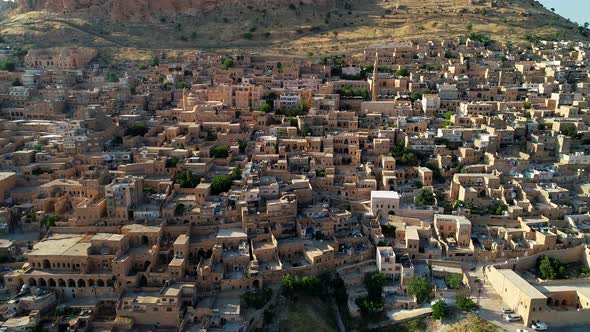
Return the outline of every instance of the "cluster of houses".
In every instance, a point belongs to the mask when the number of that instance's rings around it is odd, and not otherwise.
[[[356,315],[355,296],[362,296],[363,272],[378,270],[387,276],[388,308],[417,308],[420,304],[406,290],[410,279],[424,276],[435,285],[432,295],[471,294],[470,268],[481,265],[494,290],[528,323],[541,320],[554,324],[588,323],[590,279],[558,284],[529,279],[525,273],[539,256],[546,254],[587,265],[590,260],[590,129],[590,45],[571,42],[542,42],[531,46],[497,45],[491,49],[474,40],[448,40],[367,47],[361,56],[287,57],[246,54],[223,55],[199,52],[177,55],[155,54],[151,62],[105,63],[93,49],[73,48],[30,50],[23,58],[8,50],[0,55],[0,61],[17,63],[14,69],[0,71],[0,232],[8,234],[39,234],[35,239],[3,241],[0,252],[10,267],[2,270],[2,289],[13,301],[0,309],[6,328],[39,326],[43,311],[80,306],[77,319],[64,322],[72,331],[95,327],[116,330],[148,325],[178,331],[194,326],[212,330],[239,331],[253,322],[237,294],[280,283],[283,275],[315,275],[336,270],[349,289],[349,308]],[[465,287],[454,291],[445,284],[446,275],[459,275]],[[568,310],[571,319],[561,321],[555,313]]]

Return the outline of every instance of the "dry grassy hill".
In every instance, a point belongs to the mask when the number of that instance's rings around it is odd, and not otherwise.
[[[83,15],[76,12],[66,15],[48,11],[4,11],[0,26],[0,34],[5,40],[42,47],[57,46],[87,46],[99,48],[104,55],[109,53],[122,58],[142,56],[153,50],[188,50],[201,49],[226,51],[239,48],[258,52],[301,55],[308,54],[327,54],[357,52],[365,46],[379,43],[398,42],[413,39],[433,39],[465,36],[469,30],[485,34],[498,41],[523,42],[525,35],[549,36],[553,38],[584,39],[574,24],[540,5],[537,1],[526,0],[336,0],[330,5],[320,7],[293,0],[290,5],[261,1],[252,7],[252,2],[235,0],[196,15],[179,15],[155,16],[141,20],[115,21],[104,15]]]

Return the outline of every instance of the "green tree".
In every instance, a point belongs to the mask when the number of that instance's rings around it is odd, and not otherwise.
[[[427,301],[431,296],[433,288],[433,285],[424,278],[422,277],[416,277],[411,279],[408,283],[407,289],[409,293],[413,295],[417,298],[417,302],[420,303]]]
[[[234,64],[234,59],[231,57],[227,57],[223,60],[222,64],[222,68],[225,70],[229,70],[228,69],[233,67],[235,63]]]
[[[447,317],[449,313],[449,310],[448,306],[445,301],[441,299],[432,305],[432,318],[436,320],[441,320]]]
[[[565,267],[558,259],[547,256],[543,256],[538,259],[537,263],[537,267],[539,271],[542,278],[547,280],[551,280],[560,279],[564,278],[566,271]]]
[[[410,73],[408,69],[406,68],[399,68],[401,69],[397,70],[396,75],[402,77],[406,77],[410,76]]]
[[[460,274],[452,274],[445,276],[445,283],[446,283],[448,288],[451,289],[459,289],[463,288],[463,284],[462,277]]]
[[[125,135],[128,136],[144,136],[148,131],[148,129],[145,124],[140,122],[141,123],[136,123],[127,128]]]
[[[38,144],[33,145],[32,149],[35,151],[39,152],[43,150],[43,145],[38,143]]]
[[[0,61],[0,70],[13,71],[16,69],[16,64],[14,61],[10,60],[2,60],[4,61]]]
[[[211,193],[214,195],[218,195],[231,189],[233,182],[233,180],[231,176],[225,175],[218,175],[213,178],[211,186]]]
[[[382,299],[383,288],[385,284],[386,278],[384,274],[378,271],[374,271],[366,274],[364,279],[364,283],[366,288],[368,292],[368,299],[375,300]]]
[[[456,112],[450,111],[444,113],[444,118],[447,120],[451,120],[452,116],[456,114]]]
[[[160,62],[159,61],[159,56],[155,54],[154,54],[151,59],[150,64],[152,67],[156,67],[159,66]]]
[[[434,205],[436,200],[435,199],[434,193],[429,189],[421,189],[417,194],[415,199],[415,203],[419,206],[430,206]]]
[[[229,155],[229,147],[227,146],[218,146],[211,149],[210,152],[211,157],[215,158],[224,159],[228,157]]]
[[[395,237],[396,228],[394,225],[388,224],[386,224],[381,226],[383,235],[386,237]]]
[[[460,309],[464,311],[468,311],[476,307],[476,305],[472,299],[468,297],[462,296],[456,296],[456,306]]]
[[[197,176],[193,175],[191,170],[184,168],[183,168],[176,173],[176,178],[175,176],[176,183],[181,184],[179,185],[183,188],[195,188],[200,182],[200,178]]]
[[[267,113],[272,112],[272,106],[270,104],[266,103],[261,105],[257,108],[257,111],[263,112]]]
[[[272,297],[273,292],[271,288],[267,287],[263,287],[257,290],[248,291],[241,296],[241,301],[245,303],[247,306],[252,307],[258,310],[264,307]]]
[[[119,81],[119,79],[116,73],[110,71],[105,74],[105,79],[108,83],[109,82],[115,83]]]

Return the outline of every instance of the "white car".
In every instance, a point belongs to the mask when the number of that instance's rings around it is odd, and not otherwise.
[[[548,325],[542,322],[537,322],[535,323],[534,323],[530,326],[536,331],[544,331],[548,329]]]
[[[502,308],[502,314],[510,314],[515,312],[512,309],[508,308]]]
[[[521,320],[523,318],[520,315],[516,314],[509,314],[505,316],[505,320],[509,322],[513,322]]]

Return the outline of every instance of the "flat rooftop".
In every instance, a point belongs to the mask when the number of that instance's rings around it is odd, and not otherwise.
[[[400,199],[399,193],[395,191],[371,191],[371,198],[375,198],[392,199]]]
[[[32,256],[46,256],[69,255],[80,256],[87,255],[88,249],[91,245],[90,243],[80,243],[84,237],[80,235],[56,235],[43,240],[34,245],[33,248],[27,255]]]
[[[228,229],[221,229],[218,231],[217,238],[247,238],[247,234],[241,229],[237,228],[232,228]]]

